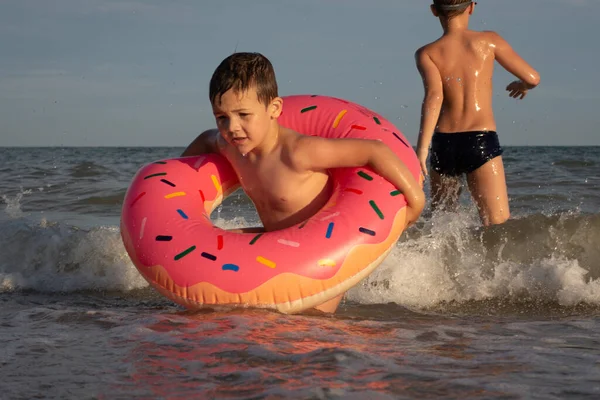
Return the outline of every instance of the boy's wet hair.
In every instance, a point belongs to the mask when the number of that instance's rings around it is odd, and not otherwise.
[[[255,88],[259,102],[268,105],[271,100],[278,96],[278,89],[274,69],[270,61],[266,57],[259,53],[240,52],[232,54],[221,62],[214,72],[209,85],[209,96],[211,104],[215,104],[215,100],[220,102],[220,97],[229,90],[232,89],[237,93],[242,93],[253,87]]]
[[[433,0],[433,3],[438,12],[440,16],[450,19],[457,16],[462,14],[474,1],[468,0]]]

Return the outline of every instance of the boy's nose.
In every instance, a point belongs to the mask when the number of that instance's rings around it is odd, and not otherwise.
[[[240,127],[239,121],[235,118],[231,118],[228,122],[228,131],[232,133],[239,131]]]

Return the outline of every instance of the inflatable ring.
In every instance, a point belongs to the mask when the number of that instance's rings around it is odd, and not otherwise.
[[[395,244],[406,225],[405,198],[393,185],[366,168],[348,168],[332,170],[333,193],[327,204],[314,216],[300,224],[286,229],[258,234],[229,232],[214,226],[209,215],[225,198],[239,187],[237,177],[228,163],[220,155],[205,155],[157,161],[142,167],[133,180],[124,199],[121,221],[121,232],[125,247],[132,261],[148,282],[162,294],[187,308],[254,307],[275,309],[284,313],[294,313],[320,305],[353,287],[377,267]],[[382,140],[402,159],[416,178],[420,178],[420,168],[416,155],[406,139],[394,126],[379,115],[359,105],[331,97],[301,95],[286,97],[279,123],[300,133],[331,138],[364,138]]]

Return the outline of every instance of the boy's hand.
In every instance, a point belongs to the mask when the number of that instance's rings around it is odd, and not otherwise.
[[[427,165],[428,149],[422,150],[418,149],[417,152],[417,156],[420,163],[421,169],[423,173],[423,174],[426,178],[428,175]]]
[[[405,229],[413,225],[417,221],[423,210],[425,205],[425,193],[421,190],[415,197],[411,199],[407,199],[406,214],[406,218],[407,224]]]
[[[210,129],[202,133],[185,149],[181,156],[182,157],[193,156],[210,153],[218,153],[219,151],[217,142],[220,135],[218,129]]]
[[[526,95],[530,87],[525,83],[522,81],[518,80],[510,83],[506,88],[506,90],[510,92],[509,96],[513,98],[518,98],[523,99]]]

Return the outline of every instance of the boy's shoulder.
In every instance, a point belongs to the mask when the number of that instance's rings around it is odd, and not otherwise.
[[[456,35],[454,38],[444,35],[436,40],[422,46],[415,51],[415,59],[419,62],[425,62],[429,58],[435,58],[446,48],[453,48],[456,44]],[[479,46],[485,43],[492,49],[506,45],[506,42],[501,35],[494,31],[490,30],[479,31],[473,30],[467,30],[462,36],[461,40],[465,40],[472,43],[476,43]]]
[[[415,51],[414,57],[417,65],[422,65],[430,62],[436,57],[433,55],[437,53],[436,49],[438,49],[440,45],[440,39],[437,40],[424,45],[419,48]]]
[[[422,46],[415,51],[414,56],[415,61],[417,65],[417,66],[421,66],[422,64],[426,63],[431,59],[430,55],[437,42],[438,41],[434,41]]]
[[[415,51],[415,55],[416,57],[421,56],[428,53],[432,48],[436,47],[440,39],[438,39],[434,41],[426,44],[422,46]]]
[[[304,135],[286,127],[280,126],[280,130],[279,141],[281,146],[291,153],[294,153],[300,150],[304,150],[304,147],[310,145],[312,136],[308,135]]]
[[[504,40],[500,34],[495,31],[491,30],[485,30],[481,31],[469,31],[474,35],[476,35],[478,40],[482,40],[490,44],[491,45],[495,45],[505,41]]]
[[[474,31],[476,32],[480,35],[489,39],[493,39],[500,38],[502,37],[495,31],[491,30],[485,30],[481,31]]]
[[[281,126],[278,140],[281,148],[280,158],[283,163],[288,165],[291,169],[296,170],[302,169],[308,156],[315,145],[314,140],[317,137],[301,134],[291,129]]]
[[[484,39],[493,42],[503,39],[498,33],[492,30],[485,30],[481,31],[473,30],[469,30],[465,33],[471,38],[475,37],[479,40]],[[415,54],[422,54],[443,46],[448,43],[445,34],[439,38],[433,41],[422,46],[416,50]]]

